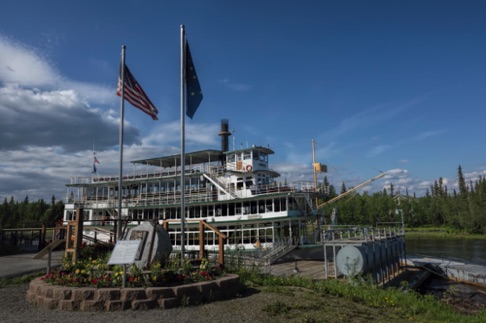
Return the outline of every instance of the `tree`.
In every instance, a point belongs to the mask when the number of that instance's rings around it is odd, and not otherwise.
[[[463,195],[467,195],[468,191],[464,177],[462,172],[462,168],[459,164],[458,171],[458,178],[459,194]]]
[[[341,189],[340,195],[341,194],[346,193],[347,191],[347,190],[346,186],[344,182],[342,182]]]

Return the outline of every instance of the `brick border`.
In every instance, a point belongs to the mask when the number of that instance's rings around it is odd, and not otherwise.
[[[169,287],[123,288],[110,288],[70,287],[51,285],[38,278],[31,281],[26,296],[27,301],[48,309],[55,309],[73,311],[114,311],[131,309],[136,310],[145,310],[159,308],[163,309],[189,305],[195,305],[208,302],[235,297],[242,287],[238,275],[229,274],[216,280]]]

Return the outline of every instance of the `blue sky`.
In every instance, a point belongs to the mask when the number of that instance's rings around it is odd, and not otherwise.
[[[185,26],[204,96],[194,119],[186,119],[186,151],[220,148],[218,134],[220,119],[229,119],[232,131],[231,146],[268,145],[276,151],[270,161],[288,182],[312,180],[312,160],[311,141],[315,138],[317,160],[329,166],[328,179],[339,189],[343,182],[350,188],[385,171],[390,173],[364,189],[373,192],[394,185],[396,190],[422,195],[441,176],[450,191],[457,186],[457,169],[460,164],[468,181],[486,175],[486,158],[484,126],[486,108],[486,1],[253,1],[56,1],[24,1],[0,2],[0,198],[65,198],[65,186],[72,176],[91,176],[93,143],[99,161],[98,170],[101,175],[118,174],[118,149],[119,99],[115,94],[122,44],[127,46],[126,63],[160,112],[158,122],[127,104],[125,112],[125,173],[132,170],[128,161],[177,153],[180,149],[180,24]]]

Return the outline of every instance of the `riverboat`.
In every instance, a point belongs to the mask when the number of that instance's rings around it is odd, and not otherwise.
[[[132,161],[133,174],[123,176],[121,191],[122,200],[121,218],[125,223],[136,224],[142,221],[156,221],[169,223],[168,230],[174,250],[181,249],[181,232],[184,232],[185,250],[199,250],[200,232],[199,221],[205,221],[208,225],[204,231],[205,250],[216,250],[218,246],[218,232],[227,237],[224,241],[225,247],[241,249],[270,248],[283,241],[292,244],[304,243],[313,238],[313,233],[308,231],[308,221],[316,219],[317,209],[314,203],[318,193],[313,182],[289,183],[278,181],[280,174],[270,168],[270,156],[275,153],[270,147],[258,146],[229,150],[228,140],[230,135],[228,119],[221,120],[221,150],[210,149],[186,153],[184,159],[185,169],[181,169],[181,155],[166,156]],[[73,220],[77,209],[83,209],[84,226],[97,225],[114,225],[118,218],[119,176],[102,176],[94,175],[90,177],[73,177],[67,187],[67,193],[64,216],[65,223]],[[183,230],[181,224],[181,206],[182,194],[184,194],[185,222]],[[185,185],[181,185],[181,171],[184,171]]]

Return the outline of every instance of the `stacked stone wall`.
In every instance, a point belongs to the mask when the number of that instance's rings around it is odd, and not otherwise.
[[[236,296],[242,288],[237,275],[227,275],[216,280],[200,282],[169,287],[123,288],[110,288],[70,287],[51,285],[38,278],[31,282],[26,296],[27,300],[41,307],[52,309],[75,311],[98,311],[139,310],[145,310],[159,308],[165,309],[179,306],[194,305],[205,303],[217,300],[232,298]]]

